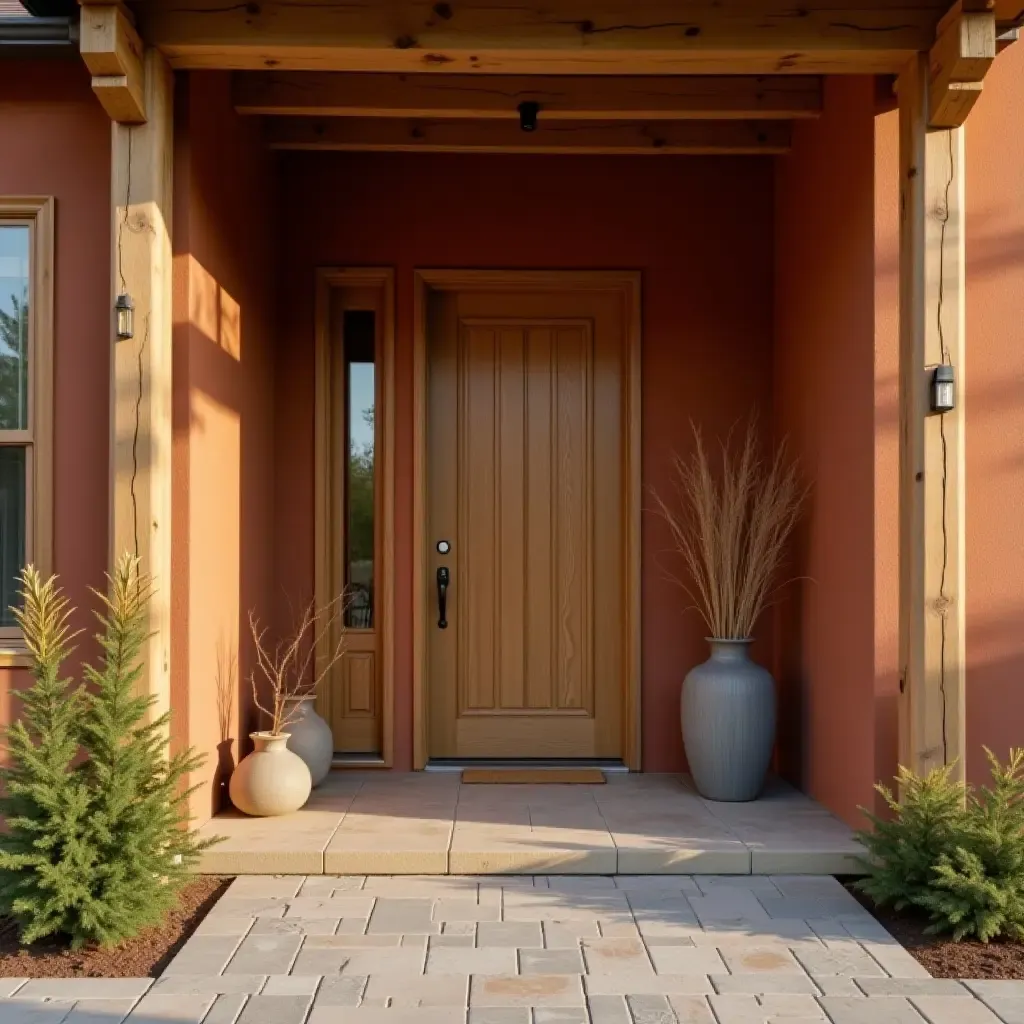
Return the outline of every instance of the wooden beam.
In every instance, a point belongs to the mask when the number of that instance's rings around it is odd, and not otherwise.
[[[143,58],[144,99],[149,117],[143,126],[113,125],[111,226],[113,235],[112,298],[127,290],[135,304],[133,339],[111,341],[110,563],[126,551],[138,554],[143,570],[153,575],[157,592],[149,606],[140,690],[155,697],[154,717],[170,709],[171,472],[171,220],[173,129],[172,118],[173,77],[162,56],[150,48]]]
[[[998,25],[1002,29],[1008,29],[1024,25],[1024,0],[962,0],[962,9],[966,11],[979,12],[989,12],[993,14]]]
[[[142,62],[143,44],[120,6],[113,4],[83,6],[80,22],[80,52],[92,76],[92,87],[104,108],[113,121],[124,124],[137,124],[145,122],[144,78]]]
[[[815,117],[822,110],[822,84],[817,76],[730,76],[596,77],[490,76],[485,79],[468,75],[390,75],[322,72],[236,72],[233,82],[234,107],[242,114],[368,117],[518,119],[517,106],[526,100],[540,104],[543,123],[555,120],[607,120],[762,119]]]
[[[993,13],[964,10],[962,4],[953,8],[940,22],[938,37],[929,54],[930,94],[929,98],[930,126],[937,128],[953,128],[961,126],[980,95],[983,80],[996,56],[996,21]]]
[[[221,0],[192,0],[187,6],[152,0],[136,5],[141,32],[146,41],[161,48],[175,68],[208,68],[382,72],[432,72],[489,74],[659,74],[896,73],[915,52],[926,50],[934,40],[935,25],[945,8],[944,0],[915,0],[895,8],[884,0],[863,0],[844,6],[841,0],[807,0],[796,13],[788,0],[728,5],[712,0],[696,0],[683,6],[669,0],[573,0],[547,5],[512,5],[491,0],[395,0],[387,5],[374,0],[356,0],[343,4],[302,0],[262,0],[258,3],[226,4]]]
[[[919,773],[957,761],[956,775],[963,779],[965,743],[965,652],[964,355],[964,129],[928,131],[929,72],[925,55],[910,63],[899,82],[901,224],[900,229],[900,616],[901,694],[899,700],[899,762]],[[954,366],[957,377],[957,409],[943,415],[931,414],[929,395],[933,368],[942,362]]]
[[[495,120],[474,122],[349,118],[272,118],[265,125],[269,145],[274,149],[516,153],[613,154],[770,154],[788,151],[790,143],[789,124],[780,121],[759,123],[739,121],[707,122],[655,122],[650,124],[623,122],[560,122],[539,127],[535,132],[523,132],[516,123]]]
[[[996,45],[997,55],[1002,52],[1010,46],[1019,41],[1021,31],[1019,27],[1012,27],[1001,29],[996,39]]]

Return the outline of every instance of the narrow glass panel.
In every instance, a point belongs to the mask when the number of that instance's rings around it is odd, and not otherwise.
[[[346,624],[354,628],[373,628],[374,576],[375,350],[375,314],[371,311],[347,311],[344,315],[344,337],[346,396],[346,450],[348,454],[345,490],[347,504],[346,569],[347,599]]]
[[[0,226],[0,429],[28,429],[28,322],[29,260],[30,235],[28,226],[9,224]]]
[[[3,446],[0,450],[0,626],[11,626],[16,624],[10,609],[11,604],[20,605],[19,589],[20,585],[19,576],[25,560],[26,472],[26,451],[25,447]]]

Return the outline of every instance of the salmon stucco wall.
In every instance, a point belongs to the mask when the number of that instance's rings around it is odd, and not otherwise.
[[[227,73],[196,73],[178,77],[176,96],[176,136],[174,200],[173,475],[172,699],[177,743],[194,745],[209,760],[193,780],[203,786],[192,798],[192,813],[202,821],[221,805],[226,775],[250,746],[246,736],[255,724],[248,680],[254,661],[247,619],[250,608],[268,618],[272,597],[274,403],[273,370],[275,335],[274,164],[261,139],[257,120],[238,117],[232,107]]]
[[[794,582],[784,589],[777,611],[781,715],[780,768],[814,797],[852,824],[860,818],[857,805],[869,802],[874,779],[875,701],[873,533],[874,525],[874,164],[874,84],[871,78],[827,79],[824,114],[819,120],[795,124],[792,153],[780,158],[776,167],[775,422],[779,437],[786,437],[810,486],[808,505],[795,542]]]
[[[54,337],[54,567],[70,601],[79,608],[73,624],[84,631],[78,654],[94,654],[91,586],[102,589],[107,561],[108,513],[109,375],[111,335],[110,280],[110,121],[91,92],[90,77],[79,59],[34,61],[0,60],[0,138],[4,139],[0,159],[0,196],[52,196],[55,201]],[[0,725],[20,713],[10,691],[28,681],[25,670],[0,669]]]
[[[1016,43],[1001,54],[986,78],[984,90],[966,125],[966,217],[966,367],[960,368],[966,414],[967,620],[967,763],[969,780],[976,783],[988,778],[983,744],[1005,759],[1011,746],[1024,746],[1024,527],[1024,171],[1024,137],[1019,118],[1024,101],[1024,44]]]
[[[643,273],[642,470],[647,488],[668,489],[672,452],[689,452],[691,418],[710,436],[724,433],[753,409],[769,420],[772,384],[772,167],[768,158],[601,158],[359,154],[288,154],[283,166],[282,196],[290,197],[281,263],[284,293],[295,297],[278,353],[276,562],[279,593],[298,603],[309,598],[313,577],[313,273],[318,265],[394,266],[397,274],[396,431],[396,635],[395,768],[411,767],[412,379],[412,281],[415,267],[640,269]],[[706,655],[703,626],[665,575],[668,535],[662,523],[645,512],[642,555],[643,767],[658,772],[683,768],[678,702],[683,675]],[[772,637],[767,629],[759,656],[770,662]]]

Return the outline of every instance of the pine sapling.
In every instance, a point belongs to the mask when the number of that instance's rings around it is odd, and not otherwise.
[[[936,864],[934,888],[922,898],[921,905],[933,917],[929,932],[951,931],[955,941],[970,936],[985,942],[999,935],[1018,940],[1024,938],[1024,750],[1013,749],[1005,766],[986,748],[992,782],[969,797],[966,816],[952,838],[951,848],[940,856]]]
[[[90,882],[92,901],[82,908],[72,936],[77,945],[89,940],[110,946],[163,919],[202,851],[217,840],[199,841],[188,828],[187,798],[194,789],[184,788],[185,778],[204,761],[191,749],[169,754],[169,713],[150,718],[156,697],[138,692],[143,646],[148,638],[146,612],[153,591],[151,579],[139,571],[138,559],[125,554],[109,578],[110,595],[97,594],[103,606],[96,614],[102,628],[97,637],[102,652],[97,666],[84,669],[88,687],[81,727],[81,742],[86,758],[80,770],[91,797],[88,839],[95,852],[95,868]]]
[[[920,906],[920,897],[934,886],[934,869],[940,855],[950,849],[953,832],[963,818],[967,787],[951,778],[953,765],[938,768],[921,777],[900,766],[897,782],[902,795],[898,800],[890,789],[880,784],[875,787],[893,814],[891,818],[883,818],[864,811],[873,827],[857,835],[869,853],[869,875],[856,885],[880,906],[891,906],[898,911],[910,906]]]
[[[73,934],[83,907],[91,901],[90,882],[95,865],[95,851],[90,840],[90,792],[75,765],[84,696],[71,679],[61,677],[61,666],[71,649],[70,609],[53,576],[45,582],[31,565],[21,573],[22,607],[13,609],[32,657],[32,684],[12,695],[22,703],[21,713],[5,731],[9,765],[0,771],[4,794],[0,799],[0,808],[8,827],[0,836],[0,912],[15,918],[25,944],[58,933]]]
[[[114,945],[164,917],[200,853],[216,840],[199,841],[188,830],[186,776],[203,762],[191,749],[170,756],[168,749],[169,714],[150,719],[155,697],[138,693],[143,645],[147,639],[146,610],[153,588],[134,557],[123,556],[109,580],[110,596],[97,595],[101,600],[98,666],[84,668],[88,689],[60,676],[61,666],[70,652],[69,606],[53,578],[43,581],[32,566],[23,572],[23,608],[16,611],[33,661],[33,685],[20,694],[25,710],[6,733],[11,765],[0,773],[5,789],[0,810],[8,819],[8,831],[0,836],[0,910],[17,920],[23,945],[54,934],[68,938],[75,949],[88,944]]]
[[[875,828],[859,836],[871,855],[870,876],[857,884],[877,903],[898,909],[913,908],[929,916],[928,933],[951,933],[955,941],[970,937],[986,942],[998,936],[1024,940],[1024,750],[1012,750],[1005,766],[986,748],[993,781],[976,792],[951,778],[954,764],[934,770],[922,778],[903,768],[898,776],[903,798],[897,801],[885,787],[878,787],[893,813],[891,821],[868,815]]]

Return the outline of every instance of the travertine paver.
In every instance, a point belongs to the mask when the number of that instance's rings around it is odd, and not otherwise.
[[[5,1024],[62,1024],[73,1010],[75,1004],[70,1001],[40,1002],[12,999],[10,1000],[0,1000],[0,1020]]]
[[[121,1024],[128,1016],[136,1004],[136,1000],[128,999],[98,999],[80,1001],[73,1008],[65,1019],[63,1024]]]
[[[476,932],[477,945],[482,948],[492,947],[539,948],[543,947],[543,935],[541,922],[480,922]]]
[[[499,975],[516,973],[516,950],[511,948],[502,948],[498,947],[485,949],[453,947],[443,947],[429,951],[426,963],[426,973],[444,975],[458,974],[465,975]]]
[[[582,891],[585,877],[670,872],[682,877],[697,872],[724,874],[776,871],[856,872],[861,849],[849,828],[801,792],[773,779],[761,800],[740,809],[702,799],[684,775],[610,776],[605,786],[463,786],[458,775],[331,773],[300,812],[274,819],[252,819],[232,812],[203,825],[199,835],[226,839],[203,854],[202,871],[224,874],[280,872],[310,873],[433,874],[536,872],[543,880],[566,875]],[[253,882],[237,892],[254,898],[295,896],[285,885],[263,887]],[[814,891],[777,892],[779,913],[794,913],[787,900],[821,899]],[[304,885],[301,896],[314,898],[338,892],[329,886]]]
[[[224,994],[217,997],[203,1024],[235,1024],[249,996],[238,994]]]
[[[312,1000],[309,995],[258,995],[250,998],[243,1009],[237,1024],[303,1024],[308,1014]]]
[[[932,979],[832,877],[746,876],[568,876],[335,876],[239,877],[159,979],[0,979],[0,1024],[1024,1024],[1024,982],[972,982]],[[612,807],[623,823],[630,808]],[[559,811],[554,800],[544,813]]]
[[[468,1015],[468,1024],[530,1024],[531,1012],[530,1007],[479,1007],[470,1009]]]
[[[519,954],[519,972],[524,975],[548,975],[561,974],[582,975],[585,970],[579,946],[574,949],[522,949]]]
[[[289,973],[303,941],[302,934],[284,934],[282,935],[250,935],[244,939],[225,969],[225,973],[249,975],[256,974],[285,974]]]
[[[215,995],[177,995],[149,993],[139,1001],[132,1012],[140,1020],[162,1024],[201,1024],[215,1001]]]
[[[819,989],[811,978],[805,975],[791,974],[753,974],[718,975],[711,976],[711,980],[717,992],[721,994],[797,994],[802,993],[817,994]]]
[[[69,978],[32,979],[16,992],[16,998],[53,999],[75,1000],[85,998],[105,999],[138,998],[144,995],[154,982],[150,979],[121,978],[117,979]]]
[[[835,1024],[923,1024],[924,1019],[906,998],[892,996],[882,996],[869,999],[838,997],[825,997],[820,1001],[828,1017]]]

